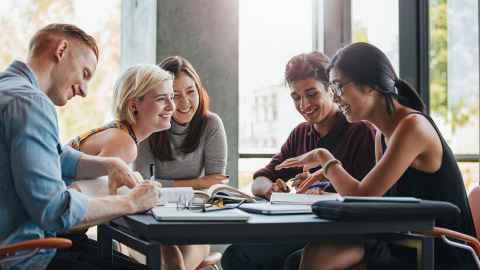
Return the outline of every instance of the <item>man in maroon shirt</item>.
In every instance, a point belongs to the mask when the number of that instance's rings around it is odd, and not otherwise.
[[[357,179],[361,179],[368,173],[375,163],[374,144],[375,128],[369,123],[365,122],[349,123],[334,102],[328,91],[328,79],[325,69],[328,64],[328,58],[319,52],[315,52],[308,54],[303,54],[293,57],[286,66],[285,78],[291,90],[290,94],[298,112],[305,118],[306,122],[300,124],[293,130],[279,153],[275,155],[267,166],[257,171],[254,175],[254,181],[252,185],[252,193],[257,196],[270,198],[271,192],[286,192],[284,182],[303,172],[298,168],[293,168],[276,171],[274,167],[286,159],[295,157],[320,147],[326,148],[340,160],[347,171]],[[322,168],[315,168],[310,172],[313,173]]]
[[[328,91],[328,78],[326,72],[328,58],[320,52],[313,52],[308,54],[301,54],[294,57],[286,64],[285,79],[291,89],[290,95],[298,112],[305,118],[306,122],[300,124],[293,130],[279,153],[275,155],[267,166],[257,171],[254,175],[254,181],[252,185],[252,193],[257,196],[269,198],[272,192],[288,192],[285,182],[303,172],[301,169],[295,168],[285,169],[278,171],[274,169],[276,165],[291,157],[295,157],[320,147],[326,148],[342,162],[344,168],[357,179],[362,179],[371,169],[375,163],[374,144],[375,128],[368,122],[349,123],[333,100]],[[223,253],[222,264],[224,270],[241,269],[282,269],[286,257],[292,252],[303,247],[305,243],[283,245],[232,245]],[[309,171],[314,175],[320,168],[316,168]]]

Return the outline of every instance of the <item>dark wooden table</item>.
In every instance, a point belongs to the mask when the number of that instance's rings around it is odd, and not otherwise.
[[[147,258],[148,269],[160,269],[160,247],[163,243],[167,245],[178,244],[182,245],[189,244],[224,244],[285,243],[314,241],[319,242],[337,242],[378,238],[390,240],[396,240],[409,237],[406,233],[420,231],[430,231],[434,225],[434,220],[377,221],[353,222],[344,222],[325,220],[312,215],[291,215],[269,216],[252,214],[248,222],[198,222],[158,222],[151,215],[144,214],[140,215],[130,215],[116,219],[108,224],[98,226],[98,240],[100,244],[100,255],[107,259],[112,259],[112,238],[145,254]],[[433,256],[434,240],[429,237],[420,237],[421,253],[421,269],[434,270]]]

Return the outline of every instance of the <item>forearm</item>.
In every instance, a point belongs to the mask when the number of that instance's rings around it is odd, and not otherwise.
[[[76,225],[73,229],[77,229],[84,228],[98,224],[104,223],[109,221],[115,218],[126,214],[130,214],[136,212],[134,205],[125,195],[114,195],[112,196],[107,196],[103,197],[91,198],[88,201],[87,212],[85,217],[81,223]]]
[[[271,190],[273,184],[271,180],[265,177],[257,177],[253,182],[251,187],[252,193],[253,195],[261,197],[265,197],[267,193]]]
[[[329,174],[324,176],[329,179],[335,189],[340,195],[349,196],[358,196],[369,195],[363,193],[366,193],[361,189],[360,182],[354,178],[350,175],[348,173],[343,167],[338,164],[334,164],[329,167],[327,173]]]
[[[174,187],[191,187],[194,189],[205,189],[215,184],[221,183],[225,183],[228,181],[228,177],[224,175],[220,174],[211,174],[213,175],[209,175],[197,178],[191,179],[174,180]]]
[[[75,179],[90,179],[97,178],[101,176],[107,175],[110,168],[117,162],[117,158],[109,157],[91,156],[93,155],[82,154],[78,163],[77,168],[76,175]]]

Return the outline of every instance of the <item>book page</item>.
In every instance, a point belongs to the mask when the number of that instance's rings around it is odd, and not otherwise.
[[[221,192],[234,197],[238,197],[250,199],[254,198],[248,194],[245,193],[234,187],[224,184],[215,184],[210,187],[207,192],[210,196],[210,197],[214,196],[218,193]]]

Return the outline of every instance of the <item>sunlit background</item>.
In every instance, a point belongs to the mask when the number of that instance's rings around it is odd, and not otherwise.
[[[295,110],[289,96],[289,89],[284,85],[283,78],[285,64],[293,55],[314,50],[315,39],[313,23],[314,10],[312,0],[240,0],[239,5],[239,73],[240,119],[239,150],[241,154],[272,154],[278,151],[290,132],[303,119]],[[2,31],[0,38],[0,67],[4,70],[13,59],[25,59],[29,39],[37,29],[51,22],[66,22],[75,24],[94,35],[98,41],[101,52],[100,62],[92,83],[90,84],[88,98],[75,98],[69,107],[58,109],[62,141],[66,140],[84,131],[102,124],[111,119],[110,106],[113,84],[120,72],[120,42],[121,0],[73,0],[69,1],[47,0],[3,0],[0,9],[0,23]],[[431,114],[455,153],[459,155],[479,155],[479,87],[478,0],[430,0],[430,106]],[[370,42],[381,48],[392,61],[397,71],[399,67],[399,35],[398,0],[351,0],[352,40]],[[239,158],[239,187],[248,191],[254,172],[268,163],[269,158]],[[459,162],[468,191],[479,182],[479,162]]]

